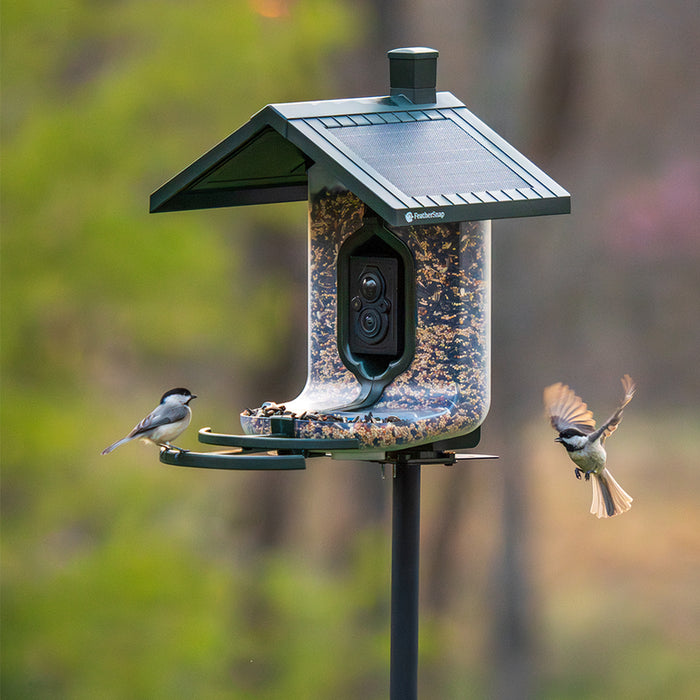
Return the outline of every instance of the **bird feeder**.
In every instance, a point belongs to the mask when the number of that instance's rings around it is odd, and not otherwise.
[[[486,456],[456,451],[476,446],[490,403],[490,243],[492,219],[569,213],[569,194],[475,116],[452,93],[435,91],[438,51],[424,48],[401,48],[389,52],[390,88],[388,96],[268,105],[237,130],[151,195],[151,212],[160,212],[308,200],[308,374],[303,391],[291,401],[265,401],[258,409],[241,413],[242,435],[199,430],[199,441],[225,449],[203,453],[162,449],[160,460],[172,465],[230,469],[303,469],[308,458],[321,455],[393,464],[390,698],[408,700],[417,696],[419,511],[420,507],[420,466]]]
[[[567,192],[477,118],[452,93],[435,91],[438,51],[421,47],[390,50],[390,92],[389,96],[267,105],[236,131],[156,191],[151,198],[151,212],[160,212],[308,200],[308,374],[304,390],[292,401],[279,397],[241,415],[242,436],[200,431],[202,442],[237,448],[237,452],[179,455],[178,463],[190,461],[195,466],[258,468],[272,467],[268,452],[278,450],[276,467],[302,468],[305,457],[317,454],[382,461],[408,451],[442,456],[478,444],[479,428],[488,413],[490,388],[490,240],[492,219],[567,213],[571,203]]]

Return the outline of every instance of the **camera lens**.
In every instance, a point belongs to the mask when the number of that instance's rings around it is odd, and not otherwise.
[[[367,272],[363,277],[360,284],[360,290],[363,297],[368,301],[374,301],[378,296],[380,294],[381,288],[380,280],[377,274],[373,272]]]
[[[361,331],[364,336],[369,339],[373,339],[380,333],[382,326],[382,321],[379,313],[373,309],[366,309],[360,316],[359,322]]]

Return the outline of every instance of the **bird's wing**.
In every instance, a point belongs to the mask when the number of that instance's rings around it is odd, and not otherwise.
[[[176,422],[183,419],[187,416],[188,410],[185,405],[172,405],[160,404],[147,416],[133,428],[128,437],[137,437],[142,434],[163,425]]]
[[[621,379],[621,381],[625,395],[623,401],[609,419],[603,423],[599,429],[589,437],[593,441],[601,436],[601,443],[616,430],[622,418],[623,410],[632,399],[636,390],[636,384],[627,373]]]
[[[595,428],[595,421],[592,413],[580,397],[576,395],[570,387],[561,383],[556,383],[545,388],[543,395],[546,410],[553,428],[559,433],[569,428],[574,428],[585,434],[591,433]]]

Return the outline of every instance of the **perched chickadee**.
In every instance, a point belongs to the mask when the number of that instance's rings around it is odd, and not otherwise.
[[[593,415],[581,398],[575,394],[573,390],[559,382],[544,389],[544,402],[552,427],[559,433],[555,441],[563,444],[573,462],[577,465],[574,471],[579,480],[583,474],[587,482],[593,474],[592,484],[593,498],[590,512],[600,518],[610,517],[629,510],[633,499],[620,486],[606,467],[606,452],[603,446],[606,439],[617,429],[622,417],[623,410],[631,400],[636,390],[636,386],[630,375],[626,374],[621,379],[625,395],[622,402],[609,419],[596,430]]]
[[[106,455],[121,445],[132,440],[139,439],[150,442],[162,447],[172,447],[170,442],[177,438],[189,425],[192,413],[188,403],[196,397],[186,388],[175,388],[165,393],[161,398],[159,405],[133,428],[129,434],[103,450],[101,454]]]

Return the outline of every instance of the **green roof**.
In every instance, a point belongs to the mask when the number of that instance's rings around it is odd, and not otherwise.
[[[319,163],[391,225],[403,226],[416,222],[477,220],[569,213],[571,198],[566,191],[469,111],[458,99],[448,92],[438,92],[434,103],[415,105],[403,96],[381,97],[267,105],[250,120],[151,195],[151,212],[158,212],[301,200],[307,199],[307,170],[313,163]]]

